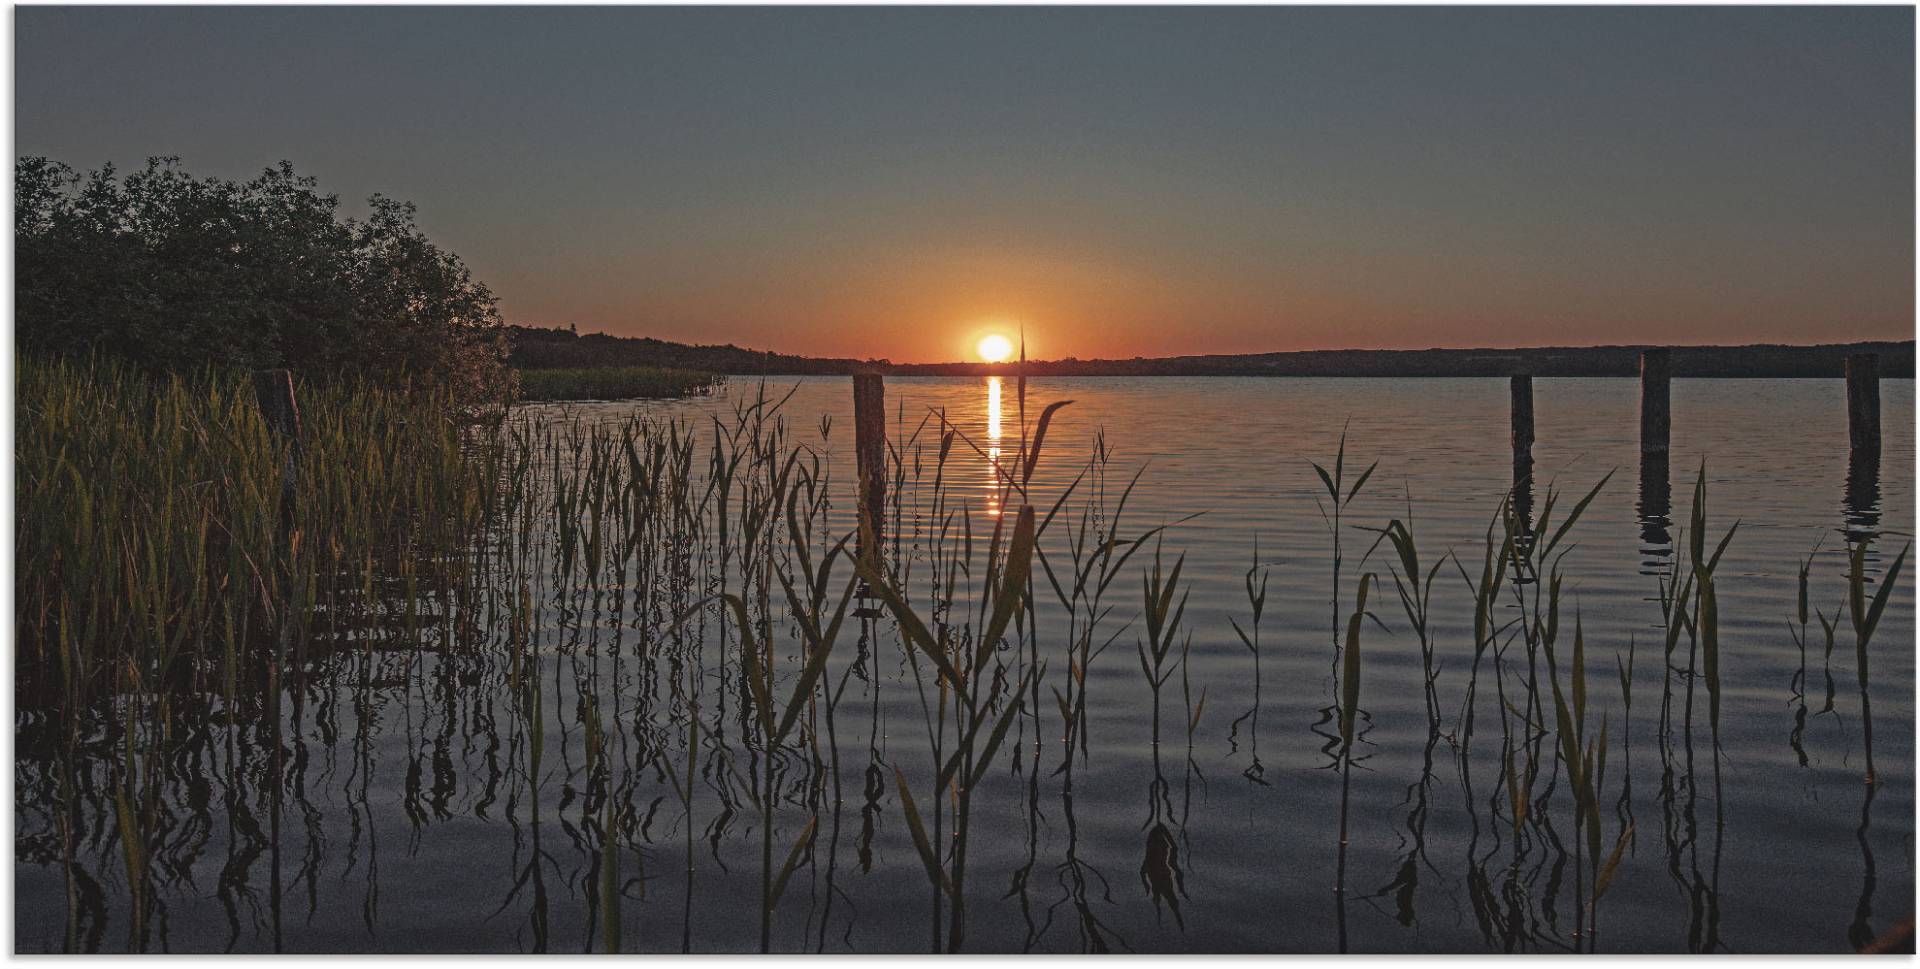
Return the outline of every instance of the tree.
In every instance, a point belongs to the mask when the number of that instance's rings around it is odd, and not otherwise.
[[[458,257],[433,245],[417,227],[413,205],[375,195],[366,220],[342,219],[338,200],[284,162],[247,182],[190,177],[174,158],[156,158],[122,178],[111,165],[82,176],[62,163],[28,156],[16,168],[16,338],[22,351],[53,354],[110,353],[159,371],[185,371],[217,364],[251,367],[287,366],[313,374],[351,373],[413,388],[449,391],[468,404],[501,399],[512,389],[501,322],[492,293],[472,276]]]

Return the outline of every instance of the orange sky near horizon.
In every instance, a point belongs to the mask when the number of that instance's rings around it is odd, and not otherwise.
[[[175,154],[194,175],[247,178],[286,158],[357,215],[374,192],[414,202],[427,237],[464,260],[513,323],[907,363],[970,360],[981,328],[1023,322],[1034,359],[1384,348],[1812,343],[1911,338],[1915,311],[1915,11],[1901,6],[1621,6],[1576,7],[102,7],[24,6],[15,14],[15,150],[88,169]]]
[[[693,264],[657,275],[641,270],[641,298],[628,289],[586,302],[591,312],[566,320],[567,309],[581,306],[583,289],[553,307],[515,296],[515,286],[496,286],[509,319],[533,325],[577,325],[580,329],[695,343],[725,343],[800,355],[887,359],[897,363],[972,361],[981,334],[1024,332],[1031,359],[1117,358],[1313,350],[1669,344],[1822,343],[1913,338],[1912,291],[1888,280],[1861,278],[1837,265],[1813,266],[1852,285],[1812,287],[1786,266],[1765,300],[1727,298],[1729,279],[1684,278],[1683,268],[1700,262],[1623,259],[1588,274],[1503,270],[1502,261],[1522,262],[1503,250],[1459,248],[1412,271],[1396,255],[1346,251],[1295,260],[1292,272],[1196,261],[1117,260],[1097,253],[929,246],[924,253],[896,252],[770,265],[763,271],[702,271]]]

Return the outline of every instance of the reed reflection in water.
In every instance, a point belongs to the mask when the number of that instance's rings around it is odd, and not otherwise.
[[[1891,420],[1871,503],[1857,501],[1845,454],[1796,415],[1841,411],[1827,382],[1677,382],[1672,466],[1687,481],[1706,463],[1713,541],[1742,521],[1716,572],[1718,729],[1685,584],[1695,561],[1664,482],[1606,473],[1638,464],[1632,381],[1541,381],[1534,500],[1519,528],[1541,552],[1586,490],[1606,481],[1538,578],[1502,586],[1478,672],[1471,591],[1510,482],[1502,381],[1035,381],[1036,404],[1065,399],[1032,466],[1021,395],[989,380],[892,380],[898,537],[887,577],[959,676],[948,678],[893,614],[834,625],[853,572],[844,555],[823,568],[853,523],[845,380],[732,386],[722,400],[528,409],[509,431],[508,473],[527,488],[462,561],[471,585],[384,576],[350,589],[279,691],[241,689],[236,709],[190,688],[125,695],[68,722],[24,700],[16,720],[16,922],[21,950],[752,950],[799,951],[1327,951],[1845,951],[1913,910],[1912,841],[1912,573],[1898,576],[1872,650],[1873,787],[1864,787],[1867,692],[1825,691],[1833,715],[1796,734],[1786,685],[1857,666],[1852,652],[1792,639],[1802,561],[1812,606],[1847,636],[1848,527],[1873,505],[1871,584],[1913,532],[1912,420]],[[1341,686],[1326,629],[1331,553],[1307,459],[1333,455],[1344,428],[1349,468],[1380,467],[1345,515],[1344,620],[1369,573],[1376,620],[1362,620],[1365,689],[1339,770],[1329,771],[1318,722]],[[1422,574],[1453,553],[1432,583],[1430,676],[1416,632],[1393,605],[1390,549],[1365,530],[1399,519],[1418,537]],[[1023,505],[1034,508],[1038,539],[1019,613],[985,643]],[[1584,810],[1555,735],[1555,688],[1584,742],[1610,747]],[[1598,907],[1591,895],[1623,831],[1634,831]],[[1911,382],[1885,382],[1889,413],[1912,415]],[[1563,592],[1551,649],[1546,604],[1556,584]]]

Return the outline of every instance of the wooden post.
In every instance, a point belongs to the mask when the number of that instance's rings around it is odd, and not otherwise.
[[[294,521],[299,456],[302,449],[300,420],[289,369],[272,369],[254,371],[255,394],[263,417],[275,438],[284,442],[283,478],[276,552],[282,558],[289,548],[289,537]],[[281,809],[283,796],[284,756],[281,677],[283,665],[291,658],[296,669],[304,669],[304,641],[297,657],[293,656],[292,621],[283,611],[277,619],[277,645],[269,659],[267,672],[272,722],[273,772],[274,779],[270,792],[270,891],[274,897],[271,911],[275,952],[281,951]],[[291,604],[291,562],[277,570],[285,605]],[[305,691],[296,689],[295,718],[299,718],[299,695]]]
[[[254,381],[258,405],[265,421],[275,437],[287,443],[284,460],[281,512],[283,526],[291,524],[298,474],[298,458],[302,448],[300,419],[290,371],[285,369],[255,370]]]
[[[1641,453],[1646,454],[1665,454],[1669,451],[1670,406],[1669,382],[1670,378],[1669,350],[1663,349],[1648,349],[1641,353],[1641,397],[1640,408],[1641,430]]]
[[[863,373],[853,375],[857,475],[860,489],[857,506],[861,519],[859,554],[877,566],[880,561],[886,530],[886,446],[884,384],[882,374]],[[867,547],[868,528],[871,528],[872,547]]]
[[[1531,375],[1513,375],[1511,379],[1511,441],[1513,456],[1514,481],[1516,485],[1531,478],[1533,462],[1531,450],[1535,440],[1533,397]]]
[[[255,370],[254,379],[259,406],[266,421],[273,431],[298,443],[300,435],[300,421],[290,371],[285,369]]]
[[[1510,384],[1511,408],[1511,435],[1513,474],[1510,496],[1512,517],[1518,526],[1516,540],[1522,544],[1530,544],[1532,537],[1533,470],[1532,446],[1535,440],[1531,375],[1513,375]]]
[[[1877,354],[1850,354],[1846,361],[1849,441],[1853,451],[1878,453],[1881,442],[1880,419],[1880,397],[1878,383],[1879,358]]]

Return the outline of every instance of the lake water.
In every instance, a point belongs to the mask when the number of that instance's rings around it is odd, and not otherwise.
[[[1512,479],[1505,380],[1037,379],[1026,388],[1025,421],[1061,399],[1030,493],[1043,514],[1104,446],[1104,473],[1084,478],[1040,545],[1058,575],[1086,500],[1103,499],[1089,531],[1125,538],[1156,526],[1166,569],[1182,554],[1186,610],[1155,737],[1154,699],[1138,654],[1145,546],[1113,581],[1084,680],[1085,730],[1063,770],[1064,718],[1051,692],[1073,693],[1065,615],[1049,581],[1035,580],[1037,639],[1009,649],[1048,662],[1038,711],[1025,709],[971,796],[964,947],[970,951],[1429,952],[1524,950],[1848,952],[1914,914],[1914,623],[1911,566],[1902,571],[1871,649],[1871,751],[1846,606],[1849,536],[1877,579],[1914,532],[1913,382],[1884,381],[1885,442],[1878,464],[1849,461],[1842,380],[1675,380],[1669,469],[1642,469],[1635,380],[1536,379],[1535,515],[1556,488],[1555,519],[1611,472],[1565,543],[1558,657],[1564,686],[1576,614],[1587,660],[1587,740],[1608,722],[1600,811],[1602,856],[1625,844],[1597,910],[1598,939],[1575,939],[1592,877],[1544,694],[1542,741],[1529,747],[1513,693],[1517,772],[1539,771],[1518,839],[1506,790],[1500,700],[1527,676],[1524,641],[1473,674],[1473,596],[1451,562],[1433,580],[1431,623],[1440,724],[1430,729],[1420,653],[1369,527],[1411,517],[1425,566],[1451,550],[1477,580],[1488,528]],[[17,948],[351,951],[638,950],[755,951],[767,843],[775,870],[808,837],[770,923],[774,951],[922,952],[949,930],[902,812],[896,767],[929,817],[936,808],[926,709],[940,705],[886,617],[848,634],[824,678],[840,690],[833,734],[778,760],[772,839],[748,793],[762,761],[748,743],[702,760],[690,810],[673,794],[686,753],[685,709],[661,699],[676,676],[726,697],[727,648],[710,641],[691,672],[627,646],[664,618],[607,617],[544,574],[518,609],[547,685],[540,734],[514,725],[506,651],[440,648],[432,641],[325,661],[291,717],[277,836],[263,787],[240,782],[266,735],[182,711],[182,732],[205,737],[206,764],[186,764],[158,855],[153,924],[132,944],[110,810],[93,804],[70,881],[45,811],[16,796]],[[994,471],[1018,454],[1023,409],[1012,380],[889,379],[887,407],[906,468],[931,476],[942,414],[959,433],[945,473],[982,546],[1005,496]],[[1721,702],[1717,757],[1703,678],[1686,676],[1686,640],[1666,671],[1660,594],[1704,463],[1711,544],[1739,521],[1716,572]],[[823,520],[836,535],[852,528],[852,405],[845,378],[769,381],[792,442],[822,456],[833,498]],[[759,390],[739,377],[719,396],[691,401],[532,406],[519,419],[539,423],[690,419],[705,434]],[[1347,772],[1339,755],[1337,642],[1362,571],[1378,574],[1362,644],[1359,734]],[[1342,515],[1343,571],[1336,583],[1317,460],[1330,470],[1345,431],[1344,484],[1378,464]],[[902,495],[900,555],[925,587],[936,521],[924,483]],[[1817,620],[1805,650],[1795,643],[1798,567],[1812,552],[1811,604],[1839,622],[1830,656]],[[1269,577],[1256,666],[1234,626],[1253,632],[1245,578],[1255,563]],[[798,663],[791,623],[777,623],[783,693]],[[603,718],[612,771],[592,766],[588,719]],[[49,770],[22,756],[16,790],[47,789]],[[731,710],[709,706],[714,749],[726,750]],[[1468,741],[1460,717],[1475,676],[1477,730]],[[1110,517],[1129,478],[1144,468],[1118,524]],[[537,741],[544,756],[534,788],[525,747]],[[1618,672],[1632,649],[1631,715]],[[613,816],[625,833],[609,850],[601,820]],[[1505,592],[1499,622],[1520,615]]]

